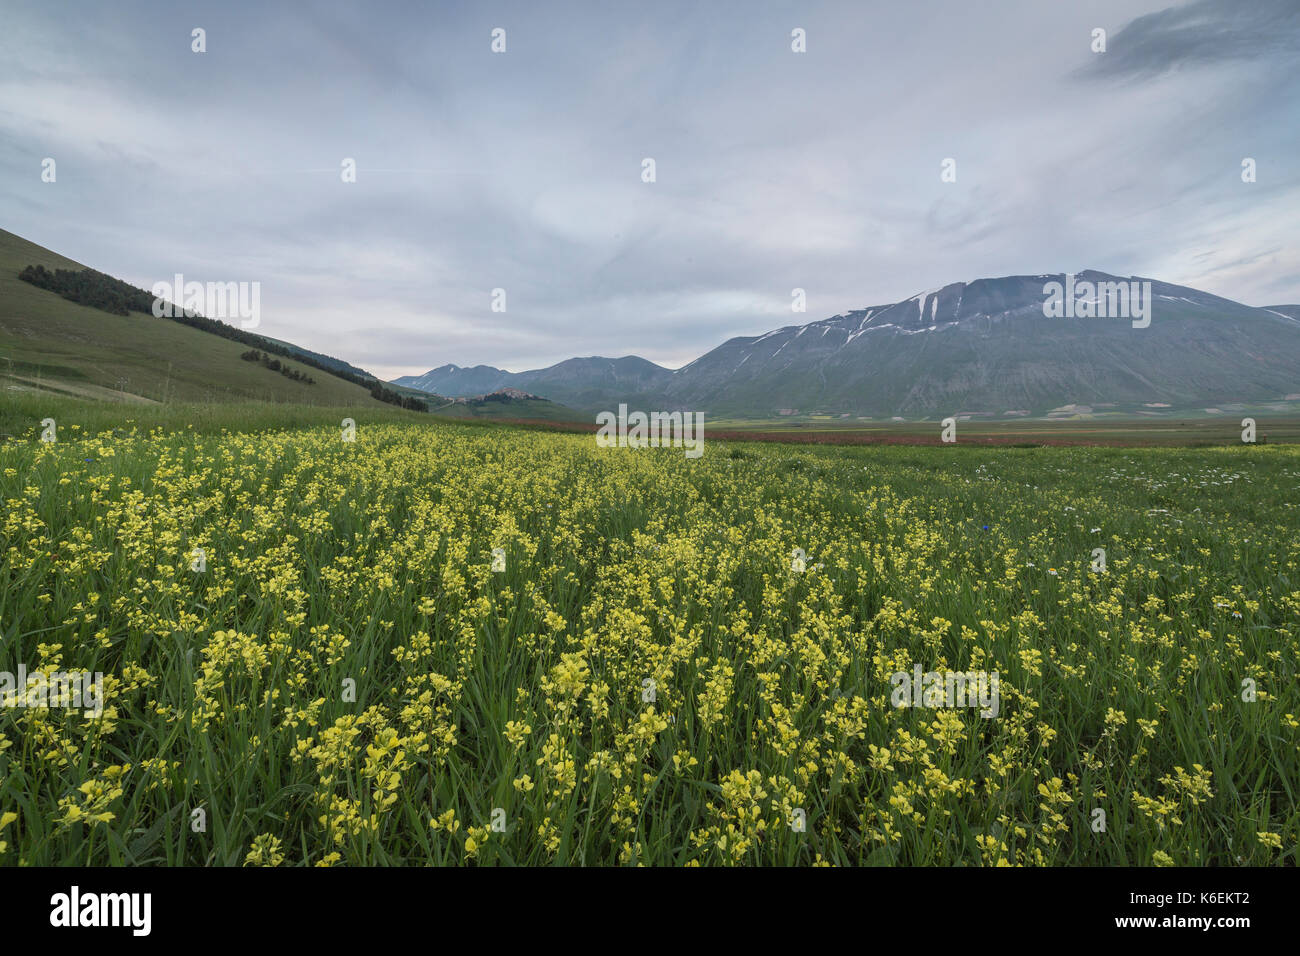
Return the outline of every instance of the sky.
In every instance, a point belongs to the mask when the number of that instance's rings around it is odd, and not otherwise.
[[[145,289],[180,272],[188,281],[260,283],[260,333],[343,358],[387,379],[449,363],[529,370],[575,356],[635,354],[677,368],[735,335],[754,335],[981,277],[1095,270],[1180,283],[1257,306],[1300,301],[1300,0],[1080,0],[908,0],[904,2],[398,2],[63,2],[7,0],[0,42],[0,227]],[[807,313],[791,313],[794,288],[805,290]],[[55,159],[55,182],[42,181],[44,159]],[[1244,159],[1254,159],[1255,182],[1243,182]],[[340,173],[347,158],[356,162],[354,183]],[[505,289],[504,311],[493,311],[495,289]]]

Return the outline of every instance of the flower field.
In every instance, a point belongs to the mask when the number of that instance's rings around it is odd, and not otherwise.
[[[7,702],[0,710],[0,865],[117,864],[1179,865],[1296,864],[1300,821],[1300,448],[1281,446],[1195,449],[836,447],[710,442],[694,461],[675,449],[598,448],[591,436],[468,426],[358,422],[353,442],[336,426],[248,432],[136,427],[84,431],[65,415],[54,443],[39,442],[39,427],[0,446],[0,671],[103,673],[103,715]],[[995,718],[962,707],[894,707],[890,675],[920,670],[997,672],[1001,698]]]

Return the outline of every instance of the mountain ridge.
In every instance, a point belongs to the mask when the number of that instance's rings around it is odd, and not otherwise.
[[[1277,399],[1300,392],[1300,306],[1252,307],[1221,296],[1151,278],[1084,270],[1073,274],[1075,303],[1100,302],[1101,291],[1117,292],[1114,283],[1135,284],[1152,324],[1140,328],[1132,316],[1052,318],[1045,313],[1046,284],[1067,282],[1067,273],[1004,276],[949,283],[902,300],[729,339],[674,372],[637,356],[573,358],[547,368],[512,374],[486,365],[466,370],[450,365],[395,380],[419,389],[422,384],[454,396],[461,380],[493,379],[490,387],[512,385],[578,408],[607,409],[623,401],[742,418],[766,418],[801,410],[848,417],[929,416],[968,408],[976,414],[1045,414],[1070,407],[1122,407],[1144,415],[1153,407],[1191,407]]]

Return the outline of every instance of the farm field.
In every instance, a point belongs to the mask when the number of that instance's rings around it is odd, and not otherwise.
[[[1063,420],[1030,419],[999,421],[958,421],[957,434],[962,442],[1011,445],[1103,445],[1145,447],[1191,447],[1236,446],[1242,443],[1242,419],[1249,417],[1257,423],[1257,443],[1300,443],[1300,417],[1268,408],[1249,408],[1237,413],[1212,417],[1137,418],[1133,416]],[[744,440],[766,440],[818,444],[942,444],[940,421],[879,422],[760,420],[710,421],[712,435]]]
[[[230,405],[191,427],[174,408],[150,425],[149,412],[41,398],[57,422],[57,441],[41,442],[36,404],[14,406],[0,450],[0,671],[103,673],[102,716],[31,705],[0,708],[0,865],[646,864],[651,865],[1295,865],[1300,834],[1300,447],[1284,445],[1184,448],[835,446],[709,440],[694,461],[677,449],[599,449],[590,435],[438,422],[394,410],[354,411],[355,439],[346,442],[339,410],[309,409],[288,420]],[[963,707],[893,705],[893,675],[923,671],[996,672],[1001,693],[994,717]]]

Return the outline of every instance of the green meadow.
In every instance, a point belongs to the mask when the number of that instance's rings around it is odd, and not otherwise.
[[[108,406],[30,394],[4,402],[1,450],[0,673],[24,670],[35,691],[0,708],[0,865],[698,864],[1295,865],[1300,823],[1300,514],[1300,448],[1282,445],[1187,448],[836,446],[710,440],[696,461],[676,449],[599,449],[591,435],[447,422],[387,407]],[[895,707],[896,674],[996,674],[997,716],[949,699]],[[100,690],[73,707],[48,695],[55,674],[103,675]],[[55,442],[40,441],[45,417],[56,419]]]

